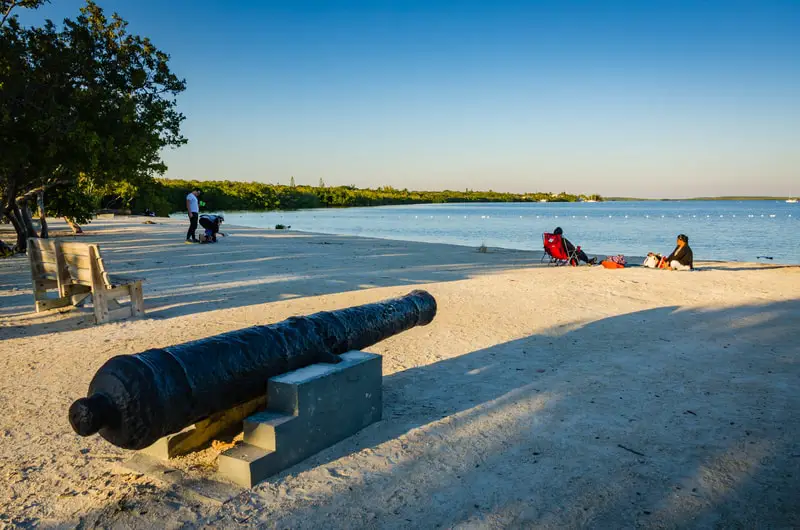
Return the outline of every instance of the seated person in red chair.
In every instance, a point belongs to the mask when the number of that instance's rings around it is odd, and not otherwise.
[[[565,237],[563,235],[563,231],[561,227],[556,227],[553,234],[562,236],[562,239],[567,250],[570,255],[576,250],[576,247]],[[591,265],[595,265],[597,262],[597,257],[590,259],[582,249],[578,249],[576,256],[579,260]]]

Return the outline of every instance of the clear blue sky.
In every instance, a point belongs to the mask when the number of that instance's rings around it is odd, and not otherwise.
[[[348,184],[421,189],[490,189],[508,191],[563,191],[654,197],[751,194],[800,195],[800,0],[621,1],[316,1],[98,0],[107,11],[116,11],[129,21],[131,31],[148,36],[172,57],[173,71],[187,79],[188,89],[180,98],[189,145],[164,154],[172,177],[288,182],[292,174],[298,183]],[[30,23],[44,16],[57,20],[77,13],[80,0],[54,0],[52,4],[22,19]]]

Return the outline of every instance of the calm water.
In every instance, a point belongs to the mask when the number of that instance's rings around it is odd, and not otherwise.
[[[291,226],[293,230],[424,242],[447,243],[477,247],[482,244],[489,246],[531,250],[541,250],[541,233],[561,225],[568,239],[582,246],[590,255],[624,254],[639,257],[650,251],[668,253],[672,250],[677,233],[688,234],[696,259],[755,261],[767,263],[800,264],[800,204],[771,201],[686,201],[680,202],[559,203],[447,204],[291,211],[287,212],[225,212],[226,223],[254,227],[273,227],[279,223]],[[758,256],[772,256],[773,260],[763,259]]]

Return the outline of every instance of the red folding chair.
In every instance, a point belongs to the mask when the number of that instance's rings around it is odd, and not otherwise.
[[[570,264],[577,267],[578,261],[577,256],[580,251],[580,247],[575,248],[572,252],[569,252],[562,236],[549,233],[543,233],[543,241],[544,253],[541,261],[544,262],[545,258],[549,258],[548,265],[553,265],[558,266]]]

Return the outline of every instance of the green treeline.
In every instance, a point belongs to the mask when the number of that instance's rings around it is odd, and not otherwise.
[[[252,182],[155,179],[151,185],[139,188],[130,200],[124,201],[135,214],[148,209],[159,215],[185,210],[185,196],[196,187],[202,191],[201,200],[207,204],[205,209],[214,211],[298,209],[438,203],[504,202],[576,202],[580,200],[602,200],[599,195],[583,196],[561,193],[557,194],[545,193],[514,194],[489,191],[422,191],[400,190],[387,186],[374,189],[362,189],[351,186],[327,186],[281,185]],[[123,206],[105,200],[107,207]]]

